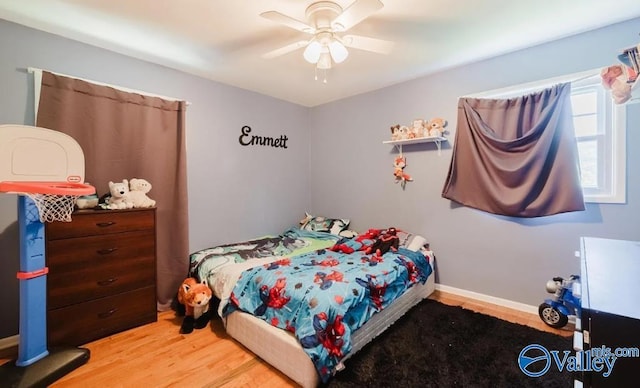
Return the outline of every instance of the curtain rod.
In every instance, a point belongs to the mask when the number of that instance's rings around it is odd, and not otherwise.
[[[29,73],[33,73],[45,71],[61,76],[72,78],[91,83],[103,86],[111,87],[125,92],[134,93],[148,96],[161,98],[166,100],[175,101],[184,101],[188,107],[192,103],[183,99],[171,97],[160,95],[138,90],[110,84],[92,80],[82,78],[61,73],[41,69],[32,67],[28,67],[27,70]]]
[[[515,93],[519,94],[526,93],[530,91],[540,90],[555,84],[567,82],[574,83],[588,79],[600,75],[600,69],[592,69],[590,70],[555,77],[506,87],[471,94],[460,97],[461,98],[494,98],[497,96],[501,96],[510,95]]]

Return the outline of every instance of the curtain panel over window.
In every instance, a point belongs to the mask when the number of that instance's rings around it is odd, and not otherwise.
[[[579,163],[570,102],[571,86],[569,82],[525,96],[508,99],[489,99],[459,98],[457,128],[452,157],[442,196],[463,205],[495,214],[518,217],[541,217],[560,213],[585,210],[579,172]]]
[[[148,195],[156,201],[157,291],[158,303],[160,310],[169,304],[180,284],[188,272],[188,210],[186,168],[185,117],[186,101],[169,101],[156,97],[122,91],[117,89],[43,71],[37,119],[37,126],[60,131],[72,136],[82,147],[85,157],[85,180],[95,186],[99,196],[109,192],[108,182],[134,178],[144,178],[154,186]]]

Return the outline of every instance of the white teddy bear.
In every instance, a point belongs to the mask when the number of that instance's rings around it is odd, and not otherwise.
[[[107,209],[129,209],[133,207],[133,203],[129,196],[130,192],[129,187],[129,182],[125,179],[121,182],[117,182],[115,183],[111,181],[109,183],[109,189],[111,195],[107,201]]]
[[[155,207],[156,201],[148,197],[147,194],[152,188],[152,185],[147,181],[143,179],[132,178],[129,183],[129,198],[132,203],[134,208],[144,208]]]

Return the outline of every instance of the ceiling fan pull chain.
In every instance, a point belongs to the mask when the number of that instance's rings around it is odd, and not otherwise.
[[[314,71],[315,75],[314,76],[314,80],[316,81],[318,80],[317,67],[314,67]]]
[[[324,76],[323,83],[325,83],[326,85],[327,81],[327,71],[326,69],[322,70],[324,71]]]

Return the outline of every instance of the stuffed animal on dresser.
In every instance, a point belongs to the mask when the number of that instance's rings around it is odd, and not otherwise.
[[[133,207],[133,204],[129,196],[129,183],[127,179],[125,179],[121,182],[115,182],[115,183],[111,181],[108,183],[109,187],[110,195],[105,201],[107,209],[129,209]]]
[[[149,182],[144,179],[132,178],[129,182],[129,198],[134,208],[147,208],[155,206],[156,201],[148,197],[147,194],[152,188],[152,186]]]
[[[178,292],[178,302],[184,306],[185,315],[181,326],[180,333],[185,334],[189,334],[195,329],[201,329],[205,327],[210,320],[209,303],[212,297],[212,291],[207,285],[205,281],[199,282],[194,278],[190,277],[184,280],[180,286]]]

